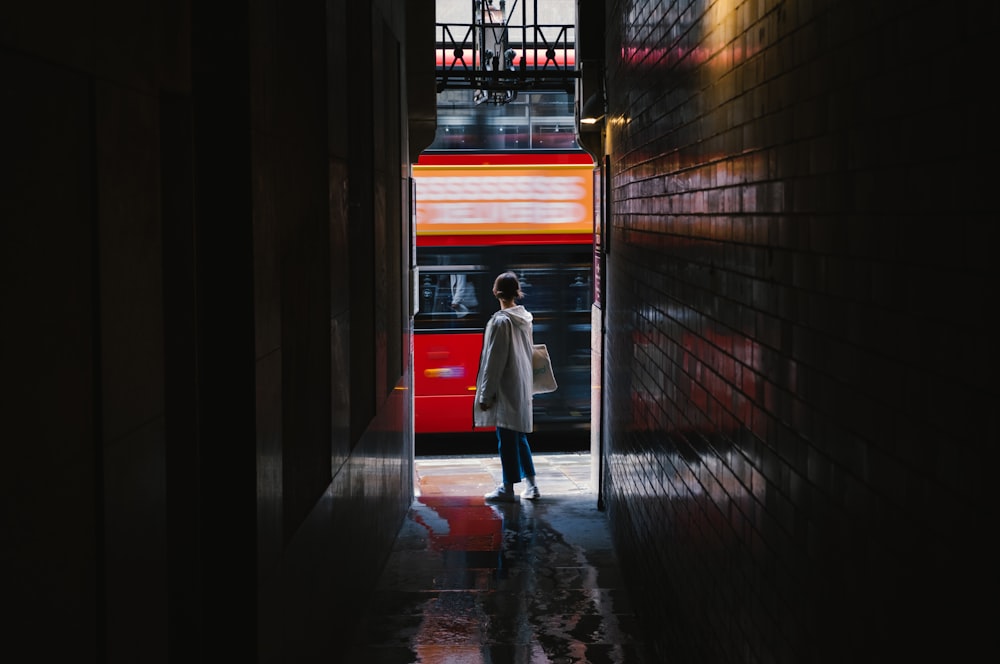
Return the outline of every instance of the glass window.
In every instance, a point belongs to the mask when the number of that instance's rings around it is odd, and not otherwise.
[[[483,304],[491,302],[490,298],[486,298],[492,285],[487,269],[474,261],[479,257],[474,255],[442,251],[438,252],[421,250],[419,272],[419,308],[415,320],[418,329],[432,329],[482,327],[484,323]]]

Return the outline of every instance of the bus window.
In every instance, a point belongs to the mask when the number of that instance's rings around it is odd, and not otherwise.
[[[589,311],[592,297],[591,288],[590,265],[561,266],[557,264],[548,267],[530,266],[516,266],[512,269],[521,279],[522,290],[525,294],[524,303],[529,310],[540,313],[553,312],[580,312]]]
[[[484,300],[483,289],[489,289],[492,284],[485,268],[475,262],[478,257],[468,254],[429,251],[419,255],[420,285],[420,296],[419,309],[415,319],[416,329],[430,329],[482,327],[485,321],[483,314],[484,302],[489,305],[489,299]]]
[[[589,310],[592,302],[592,294],[590,280],[590,275],[591,269],[589,266],[584,268],[569,268],[568,273],[570,278],[567,290],[567,300],[565,305],[565,309],[578,312]]]

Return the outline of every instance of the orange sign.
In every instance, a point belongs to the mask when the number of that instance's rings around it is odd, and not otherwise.
[[[418,235],[518,233],[591,233],[593,229],[593,165],[449,166],[429,166],[413,165],[416,194],[416,231]]]

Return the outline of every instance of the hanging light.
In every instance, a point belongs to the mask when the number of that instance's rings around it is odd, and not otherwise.
[[[580,122],[582,124],[592,125],[601,121],[605,115],[604,101],[602,93],[594,93],[586,101],[581,111]]]

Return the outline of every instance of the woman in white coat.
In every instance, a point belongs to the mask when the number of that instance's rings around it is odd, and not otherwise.
[[[540,496],[535,480],[535,471],[527,435],[533,428],[532,385],[532,314],[515,302],[523,297],[518,277],[510,271],[499,274],[494,283],[493,292],[500,304],[500,308],[491,318],[486,326],[477,380],[476,405],[474,413],[475,427],[495,426],[502,469],[503,484],[484,496],[487,502],[512,502],[516,501],[513,485],[525,479],[527,487],[521,495],[523,499],[535,500]]]

